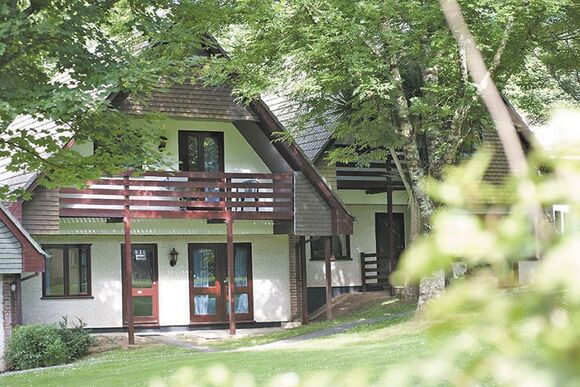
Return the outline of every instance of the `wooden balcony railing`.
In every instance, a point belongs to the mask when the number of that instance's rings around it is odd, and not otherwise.
[[[130,217],[156,219],[164,218],[185,219],[227,219],[286,220],[293,219],[293,173],[264,174],[260,173],[169,172],[148,172],[138,176],[125,175],[89,181],[85,189],[64,188],[60,189],[60,217],[101,217],[112,218],[123,217],[130,211]]]
[[[360,252],[361,267],[362,287],[365,292],[368,290],[381,290],[390,289],[389,276],[392,273],[393,269],[391,262],[386,256],[375,253],[370,253]]]

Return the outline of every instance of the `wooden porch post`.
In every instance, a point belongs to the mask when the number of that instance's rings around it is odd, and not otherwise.
[[[394,231],[393,208],[393,200],[392,189],[388,188],[387,191],[387,201],[388,223],[388,229],[389,247],[388,270],[389,277],[393,271],[394,267],[394,257],[395,253],[394,244]],[[389,278],[387,278],[387,283],[388,283],[391,296],[393,295],[393,287],[391,283]]]
[[[332,310],[332,289],[331,256],[332,252],[331,245],[331,237],[325,237],[324,242],[325,269],[326,285],[326,315],[327,319],[332,319],[333,315]]]
[[[228,274],[227,272],[228,280],[228,287],[229,311],[229,332],[231,336],[236,334],[235,300],[235,278],[234,255],[233,220],[231,216],[226,219],[227,233],[227,252]]]
[[[16,288],[14,296],[15,296],[14,313],[13,317],[14,315],[13,326],[22,325],[22,293],[21,278],[21,274],[16,274],[14,280]]]
[[[305,237],[301,236],[299,239],[298,254],[299,252],[299,261],[298,263],[300,271],[300,279],[301,281],[300,286],[302,305],[301,318],[301,322],[305,325],[309,323],[308,303],[307,286],[307,279],[306,256],[306,244]]]
[[[135,344],[134,333],[133,310],[132,303],[132,256],[131,233],[131,217],[129,199],[130,201],[129,190],[129,175],[125,173],[124,180],[125,197],[124,216],[124,237],[125,241],[124,250],[124,272],[123,284],[125,300],[125,315],[127,322],[128,342],[129,346]]]

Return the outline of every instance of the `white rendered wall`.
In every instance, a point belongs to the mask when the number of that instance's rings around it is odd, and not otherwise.
[[[40,276],[22,283],[23,301],[23,320],[24,324],[37,323],[56,323],[63,316],[73,319],[79,317],[91,327],[120,327],[122,323],[121,249],[122,238],[118,236],[57,236],[38,238],[40,243],[91,243],[92,299],[41,299],[41,292],[42,281]],[[287,321],[290,317],[289,262],[288,235],[244,235],[235,237],[235,242],[248,242],[252,244],[253,283],[254,297],[254,317],[256,322]],[[209,242],[225,243],[225,236],[134,236],[133,243],[158,243],[159,297],[159,312],[160,326],[190,324],[187,244]],[[177,264],[173,268],[169,264],[169,252],[174,246],[180,254]]]
[[[386,194],[367,195],[364,191],[354,190],[339,190],[338,193],[345,204],[348,211],[354,216],[353,233],[350,238],[351,254],[352,260],[339,260],[331,263],[332,287],[342,287],[361,286],[361,267],[360,252],[372,253],[376,252],[375,213],[387,213],[386,200]],[[307,261],[307,287],[325,287],[325,268],[324,261],[310,261],[310,245],[308,244],[306,249]],[[393,193],[394,213],[405,213],[405,234],[408,239],[407,194],[399,191]]]
[[[226,122],[186,120],[164,120],[159,122],[159,127],[163,129],[164,134],[167,138],[167,144],[165,150],[167,159],[174,170],[178,170],[179,166],[178,157],[179,153],[178,140],[178,131],[201,131],[224,132],[224,166],[225,172],[248,173],[254,172],[261,173],[271,173],[269,169],[233,124]],[[87,156],[92,154],[93,146],[89,141],[84,143],[76,144],[72,147],[82,155]]]
[[[529,285],[535,282],[535,278],[538,262],[539,261],[533,260],[527,261],[518,261],[518,269],[519,285]]]

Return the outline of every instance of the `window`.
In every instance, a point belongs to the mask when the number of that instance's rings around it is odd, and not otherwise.
[[[218,132],[179,131],[179,159],[181,163],[180,169],[184,171],[215,172],[224,172],[223,133]]]
[[[45,245],[43,247],[48,254],[43,275],[43,297],[88,297],[91,295],[90,272],[90,245]]]
[[[351,259],[350,250],[350,235],[336,235],[331,237],[331,246],[332,256],[337,260],[346,260]],[[311,241],[311,260],[324,260],[324,249],[325,241],[327,237],[320,237]]]
[[[556,229],[559,233],[563,233],[569,225],[569,205],[553,205],[553,214],[554,224]]]

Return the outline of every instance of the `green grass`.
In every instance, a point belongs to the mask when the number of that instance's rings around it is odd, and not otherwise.
[[[426,356],[433,352],[436,344],[428,340],[421,323],[405,317],[374,324],[368,324],[342,334],[294,344],[290,347],[264,350],[243,350],[209,353],[200,353],[163,345],[155,345],[127,350],[117,350],[87,358],[68,367],[50,369],[0,377],[0,386],[30,385],[35,386],[93,386],[148,385],[152,379],[169,377],[185,366],[204,371],[216,364],[222,364],[235,373],[251,373],[258,384],[265,384],[272,376],[286,372],[294,372],[303,377],[321,370],[340,373],[362,368],[371,379],[377,379],[387,368],[395,366],[400,362]],[[332,325],[339,322],[323,322],[289,331],[266,335],[260,338],[235,340],[236,346],[268,342]],[[378,317],[386,313],[399,313],[410,310],[411,306],[402,304],[390,306],[375,305],[339,320],[343,321]]]
[[[265,344],[298,336],[311,333],[319,330],[339,325],[346,322],[355,321],[365,319],[371,320],[383,317],[388,317],[393,315],[406,314],[408,317],[395,317],[394,319],[369,325],[365,324],[350,331],[357,331],[372,330],[376,329],[409,319],[411,314],[416,308],[416,304],[405,303],[394,300],[386,301],[378,301],[370,304],[348,315],[340,317],[330,321],[324,321],[313,323],[295,328],[257,336],[234,338],[206,342],[204,345],[221,350],[233,349]]]

